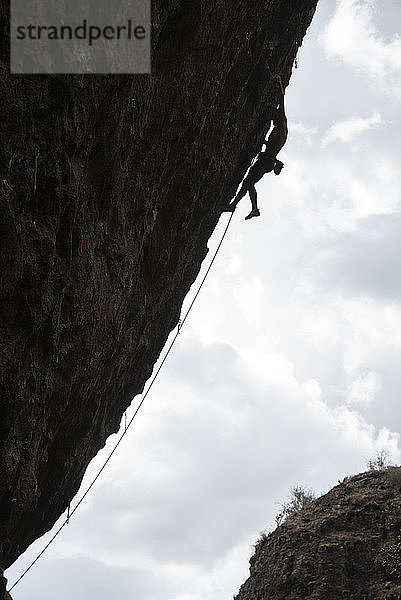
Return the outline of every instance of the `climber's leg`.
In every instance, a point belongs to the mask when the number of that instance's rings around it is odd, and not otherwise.
[[[260,216],[260,212],[257,205],[257,194],[256,189],[254,185],[253,185],[249,187],[249,193],[251,201],[252,207],[252,209],[250,213],[245,218],[245,220],[247,220],[254,217]]]
[[[243,183],[240,189],[235,197],[225,210],[225,211],[232,212],[234,211],[237,205],[240,201],[246,194],[248,191],[248,186],[247,179],[249,178],[246,178]]]
[[[265,173],[264,169],[258,160],[257,160],[253,166],[249,170],[248,174],[244,180],[240,189],[235,197],[225,210],[226,211],[233,212],[239,202],[246,194],[253,187],[254,188],[255,183],[261,179]],[[256,195],[256,189],[255,192]]]

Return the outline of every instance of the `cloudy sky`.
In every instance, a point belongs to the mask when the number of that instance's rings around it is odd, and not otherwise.
[[[240,203],[212,273],[157,384],[102,479],[53,546],[13,592],[14,600],[225,600],[230,600],[248,574],[248,560],[260,531],[274,528],[274,517],[292,485],[301,484],[323,494],[345,476],[365,470],[367,459],[386,448],[395,463],[400,463],[401,276],[400,112],[401,96],[401,6],[399,0],[320,0],[317,13],[305,40],[286,97],[290,135],[280,157],[286,165],[280,177],[268,174],[258,186],[261,218],[245,222],[249,209],[248,196]],[[7,573],[11,584],[43,546],[48,537],[40,539]],[[224,214],[209,247],[215,249],[229,215]],[[104,459],[104,452],[90,465],[86,483]]]

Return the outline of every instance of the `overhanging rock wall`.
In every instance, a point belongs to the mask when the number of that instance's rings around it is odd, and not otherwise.
[[[112,432],[116,431],[123,413],[133,397],[142,390],[169,333],[178,321],[181,304],[205,257],[207,241],[265,136],[278,95],[277,74],[287,86],[297,51],[313,15],[317,0],[169,0],[153,2],[152,76],[28,76],[8,74],[8,9],[4,2],[0,8],[1,43],[0,284],[1,308],[0,364],[2,381],[0,412],[0,567],[6,568],[65,511],[80,484],[86,466]]]

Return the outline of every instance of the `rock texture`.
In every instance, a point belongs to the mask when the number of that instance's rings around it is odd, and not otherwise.
[[[383,569],[382,562],[387,548],[394,543],[401,532],[401,467],[363,473],[349,478],[300,511],[292,515],[272,533],[262,537],[256,546],[254,555],[250,560],[250,577],[242,586],[234,600],[401,600],[401,582],[391,576]]]
[[[0,403],[0,567],[5,569],[64,512],[79,487],[86,466],[112,432],[117,431],[122,414],[134,396],[142,390],[168,335],[179,319],[181,304],[207,252],[207,241],[264,138],[278,97],[277,74],[287,86],[296,54],[314,12],[316,0],[224,0],[155,0],[152,5],[152,76],[11,76],[8,67],[8,2],[0,3],[1,48],[0,155],[0,304],[0,364],[2,383]]]

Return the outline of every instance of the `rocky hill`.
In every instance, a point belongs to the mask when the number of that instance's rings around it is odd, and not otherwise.
[[[250,577],[242,586],[234,600],[401,600],[401,520],[401,467],[391,467],[378,471],[371,471],[348,478],[324,495],[291,516],[273,532],[262,537],[255,547],[255,553],[250,560]]]
[[[5,569],[38,537],[51,528],[76,494],[88,463],[119,425],[122,415],[134,396],[143,389],[168,335],[178,322],[181,305],[205,258],[208,239],[267,133],[278,96],[277,74],[287,87],[296,55],[312,17],[318,0],[222,0],[154,0],[152,7],[152,75],[90,76],[67,75],[29,76],[9,73],[9,7],[6,1],[0,5],[1,96],[0,143],[0,368],[2,384],[0,403],[0,569]]]

